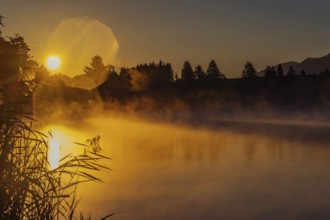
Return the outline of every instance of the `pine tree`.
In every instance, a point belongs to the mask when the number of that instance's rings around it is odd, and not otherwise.
[[[176,72],[174,75],[174,80],[175,82],[179,80],[178,74]]]
[[[2,22],[3,16],[0,15],[0,27],[4,27],[3,23]],[[2,30],[0,28],[0,37],[2,34]]]
[[[295,70],[292,66],[290,66],[288,71],[287,74],[288,76],[292,76],[296,75],[296,71]]]
[[[110,67],[111,66],[106,66],[103,62],[103,60],[101,56],[97,55],[93,57],[92,58],[92,62],[91,60],[90,66],[85,66],[84,70],[83,70],[84,72],[87,76],[88,77],[94,80],[101,76],[105,74],[109,71]]]
[[[216,63],[214,60],[211,60],[208,66],[207,71],[207,78],[210,79],[224,79],[226,78],[224,74],[222,73],[221,72]]]
[[[281,64],[280,64],[277,66],[276,75],[280,77],[284,76],[284,72],[283,68]]]
[[[201,80],[206,78],[206,73],[203,69],[201,65],[197,65],[195,68],[195,69],[194,73],[198,80]]]
[[[276,77],[276,71],[274,67],[272,66],[268,66],[265,68],[265,72],[264,76],[268,78],[272,78]]]
[[[185,61],[183,67],[182,71],[182,75],[181,76],[183,81],[190,82],[195,80],[196,78],[195,74],[193,70],[189,61]]]
[[[244,78],[253,78],[257,77],[257,73],[256,75],[257,72],[253,65],[249,60],[245,65],[243,70],[242,73],[241,77]]]

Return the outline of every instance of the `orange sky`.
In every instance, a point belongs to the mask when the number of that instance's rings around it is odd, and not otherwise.
[[[1,0],[0,5],[0,14],[4,16],[5,34],[19,33],[24,36],[31,47],[33,54],[39,62],[44,62],[45,56],[50,52],[47,43],[58,26],[65,20],[79,17],[88,17],[96,20],[111,30],[118,44],[116,59],[106,57],[106,61],[115,65],[117,70],[122,66],[133,66],[139,63],[163,60],[172,63],[175,71],[179,73],[185,59],[191,61],[193,66],[200,64],[205,68],[211,59],[215,59],[222,71],[229,77],[239,76],[246,60],[252,61],[258,70],[268,65],[274,65],[280,62],[292,60],[300,61],[310,56],[315,58],[330,53],[330,32],[328,28],[328,23],[330,16],[328,12],[330,2],[319,0],[312,1],[302,0],[293,0],[289,1],[279,0],[253,0],[249,1],[241,0],[234,0],[203,1],[199,0],[183,1],[160,1],[142,0],[138,1],[76,0],[68,1],[62,0],[52,1],[31,0],[27,1],[11,0]],[[71,48],[78,59],[69,59],[63,60],[63,65],[74,66],[79,60],[86,62],[97,52],[104,53],[96,47],[105,47],[99,45],[79,43],[76,36],[67,36],[66,44],[75,41],[81,48]],[[97,30],[98,44],[103,35]],[[77,72],[73,67],[68,68],[68,72]],[[60,50],[68,49],[68,47],[55,46]]]

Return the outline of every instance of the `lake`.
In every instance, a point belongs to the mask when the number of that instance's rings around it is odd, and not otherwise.
[[[79,208],[86,214],[91,212],[94,217],[101,217],[111,213],[117,213],[111,218],[116,220],[141,219],[159,219],[264,219],[330,219],[330,128],[326,125],[319,126],[314,124],[295,123],[291,124],[281,123],[268,123],[213,121],[208,127],[187,127],[168,124],[149,123],[136,120],[104,117],[90,119],[79,125],[50,124],[47,128],[60,138],[62,156],[71,151],[78,151],[70,143],[74,141],[81,141],[100,134],[103,153],[113,159],[106,164],[113,170],[97,174],[105,183],[90,183],[80,186],[79,191],[82,198]]]

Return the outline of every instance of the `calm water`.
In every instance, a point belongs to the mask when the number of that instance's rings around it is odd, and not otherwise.
[[[220,126],[226,129],[200,129],[177,127],[169,125],[158,125],[118,119],[96,118],[78,126],[79,130],[66,126],[53,124],[50,127],[54,133],[61,137],[62,154],[74,150],[67,144],[71,141],[83,140],[98,134],[102,137],[101,142],[105,154],[114,159],[107,163],[113,170],[99,175],[106,183],[93,183],[85,185],[79,189],[83,197],[80,207],[85,213],[91,212],[95,218],[115,212],[113,219],[119,220],[138,219],[291,219],[330,219],[330,131],[328,127],[273,125],[265,125],[249,123],[221,123],[212,127]]]

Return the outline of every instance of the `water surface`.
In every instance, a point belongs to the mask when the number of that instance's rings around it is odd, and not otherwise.
[[[113,170],[99,175],[105,183],[89,183],[79,188],[83,198],[79,207],[86,213],[91,212],[95,218],[115,212],[113,219],[119,220],[126,219],[230,219],[330,219],[330,165],[329,130],[327,126],[320,127],[313,125],[304,126],[300,124],[288,125],[284,124],[224,123],[213,124],[212,129],[188,128],[172,125],[147,123],[131,120],[108,118],[94,118],[79,126],[54,124],[50,125],[54,133],[65,133],[68,137],[63,141],[61,150],[63,154],[77,148],[69,146],[68,142],[83,140],[97,134],[101,135],[101,144],[106,155],[113,159],[107,163]]]

